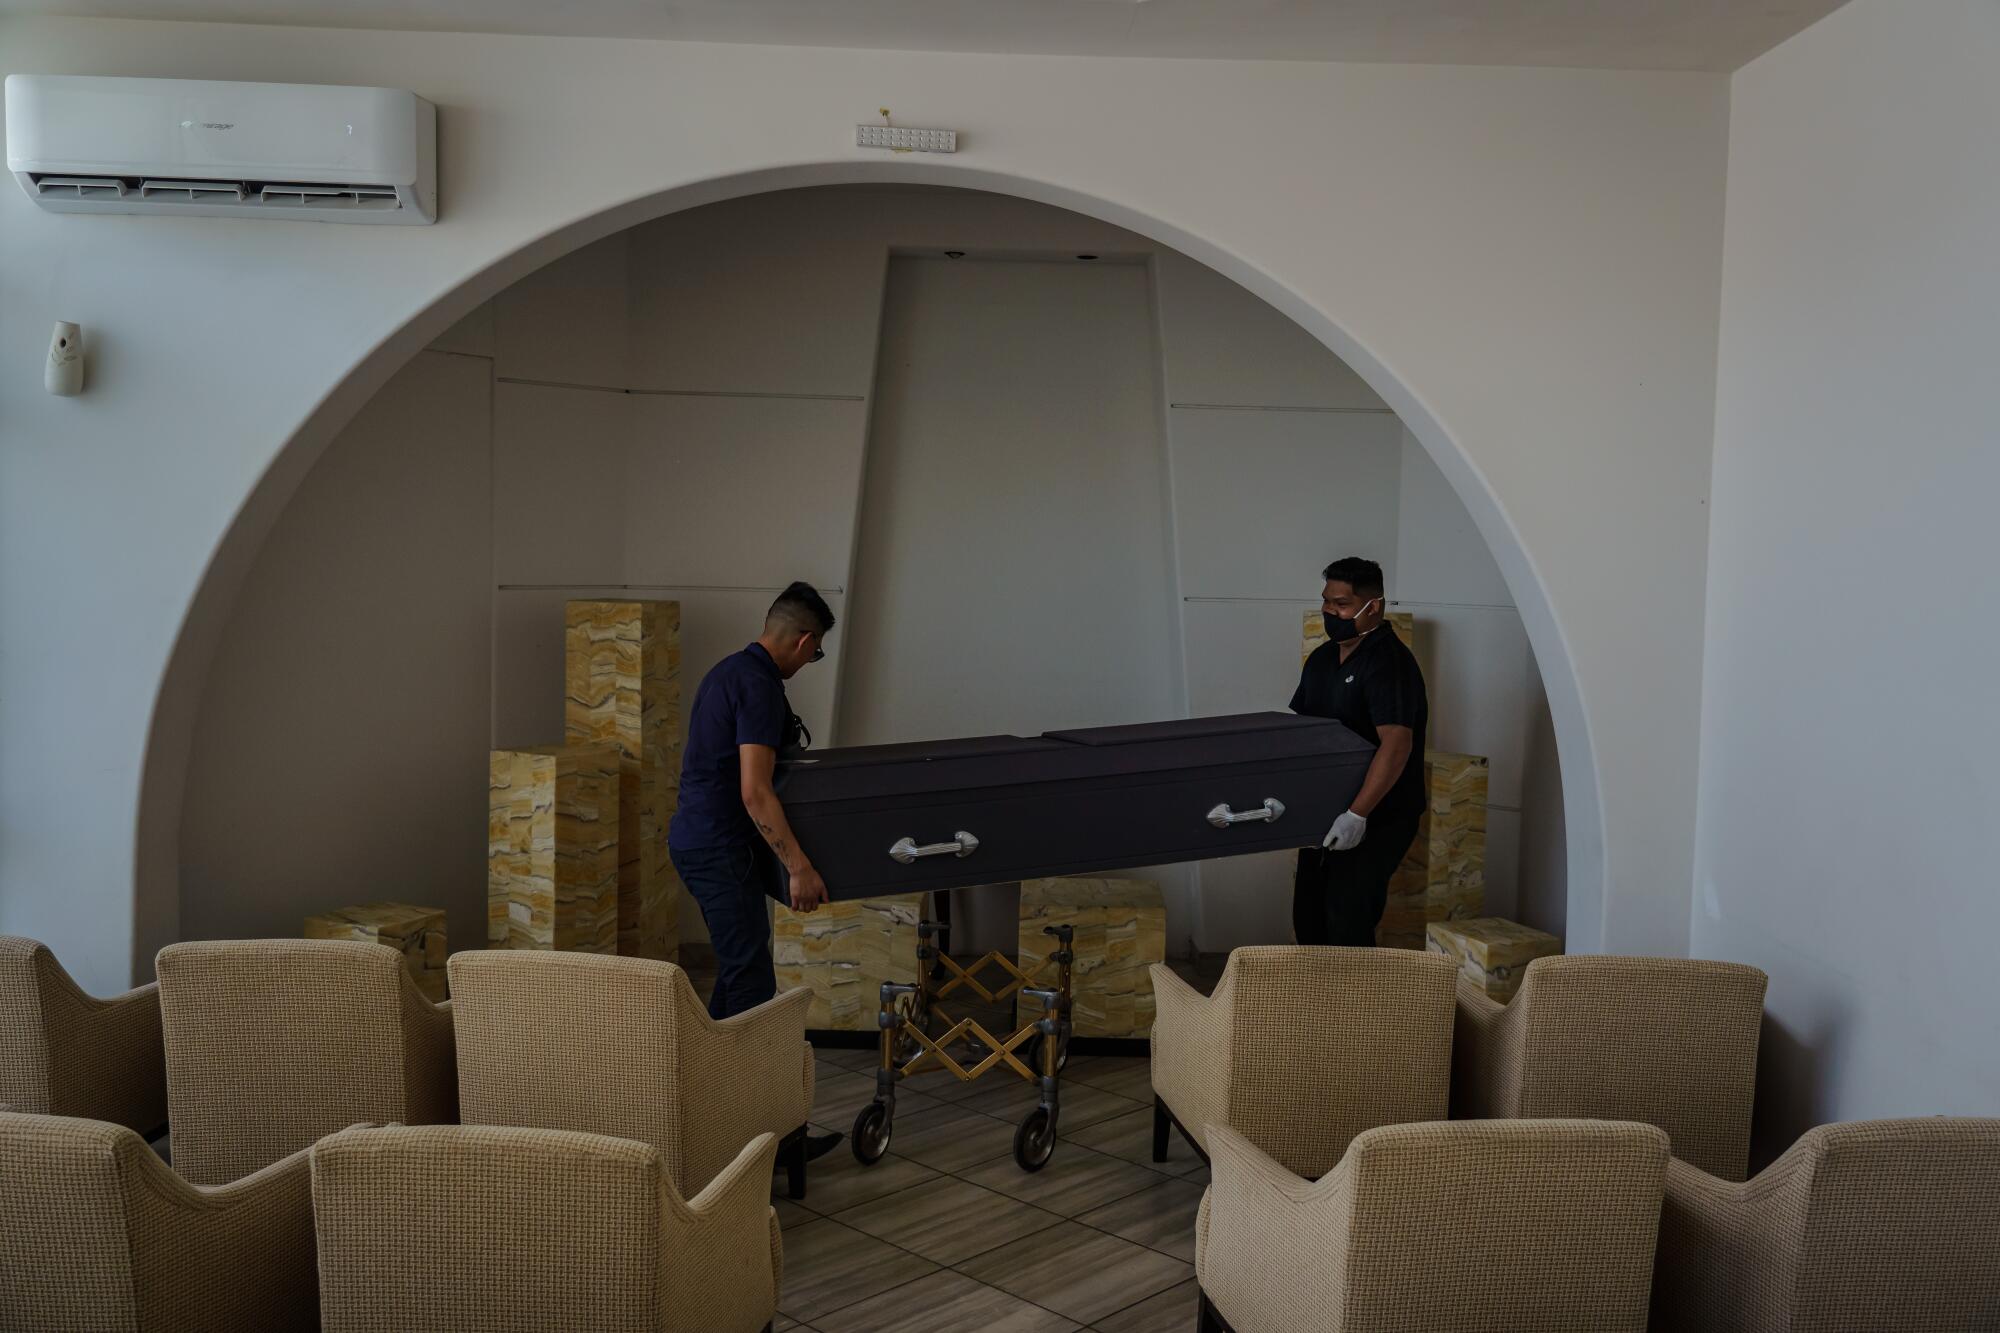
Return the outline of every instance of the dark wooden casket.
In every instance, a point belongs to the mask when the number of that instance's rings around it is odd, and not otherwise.
[[[1037,738],[999,736],[786,754],[778,765],[777,790],[800,843],[838,899],[869,897],[1314,846],[1359,790],[1375,748],[1337,722],[1278,712],[1049,733]]]

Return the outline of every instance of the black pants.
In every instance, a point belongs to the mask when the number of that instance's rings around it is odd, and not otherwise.
[[[1293,921],[1296,940],[1301,945],[1373,946],[1385,907],[1389,883],[1415,839],[1423,811],[1419,809],[1406,815],[1370,819],[1362,844],[1343,853],[1312,848],[1299,851],[1294,890]]]
[[[712,848],[670,849],[671,859],[702,913],[717,960],[717,980],[707,1009],[718,1020],[746,1011],[776,996],[776,987],[767,899],[788,902],[788,878],[767,845],[754,840]]]

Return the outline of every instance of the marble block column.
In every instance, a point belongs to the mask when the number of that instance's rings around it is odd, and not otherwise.
[[[799,913],[780,905],[773,912],[773,955],[779,992],[803,986],[813,993],[806,1026],[815,1030],[876,1031],[880,986],[885,980],[912,985],[917,979],[918,930],[925,894],[830,902],[809,913]]]
[[[1414,842],[1391,881],[1377,942],[1381,947],[1426,948],[1426,928],[1433,922],[1479,917],[1483,912],[1488,760],[1484,757],[1427,750],[1424,763],[1426,807]]]
[[[447,997],[446,946],[446,913],[441,909],[390,903],[377,903],[337,909],[308,917],[304,923],[304,939],[356,940],[377,943],[398,950],[420,991],[435,1003]]]
[[[619,899],[620,755],[613,747],[572,746],[491,751],[490,759],[488,875],[488,943],[490,947],[553,949],[609,954],[616,952]]]
[[[1041,987],[1055,984],[1054,968],[1043,966],[1057,946],[1054,938],[1043,933],[1045,927],[1061,924],[1073,925],[1072,1007],[1074,1037],[1144,1037],[1151,1033],[1156,1007],[1149,972],[1150,964],[1165,961],[1166,925],[1163,897],[1157,883],[1134,879],[1054,878],[1023,881],[1021,888],[1017,963]]]
[[[618,954],[672,961],[678,960],[680,903],[683,891],[668,855],[668,827],[676,807],[681,755],[679,604],[673,601],[576,601],[566,603],[565,662],[565,739],[569,744],[614,745],[621,755]]]
[[[1555,936],[1501,918],[1483,917],[1473,919],[1433,923],[1427,929],[1427,949],[1450,958],[1459,965],[1460,973],[1492,999],[1508,1002],[1517,992],[1527,965],[1535,958],[1562,954],[1562,942]]]

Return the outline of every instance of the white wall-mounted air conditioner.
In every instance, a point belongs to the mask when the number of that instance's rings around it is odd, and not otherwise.
[[[382,88],[69,76],[9,75],[5,81],[7,167],[32,199],[49,211],[247,217],[366,223],[428,224],[436,219],[436,125],[434,105],[408,91]]]

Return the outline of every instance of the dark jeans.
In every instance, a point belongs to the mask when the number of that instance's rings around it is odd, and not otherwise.
[[[708,1007],[711,1016],[719,1020],[750,1009],[776,996],[776,981],[770,944],[770,923],[766,899],[788,901],[786,877],[774,854],[759,840],[714,847],[670,850],[671,860],[701,910],[718,963],[717,979]]]
[[[1376,930],[1384,912],[1389,882],[1415,839],[1422,813],[1421,808],[1406,815],[1370,819],[1362,844],[1343,853],[1312,848],[1300,850],[1295,878],[1293,917],[1295,936],[1300,945],[1374,946]]]

